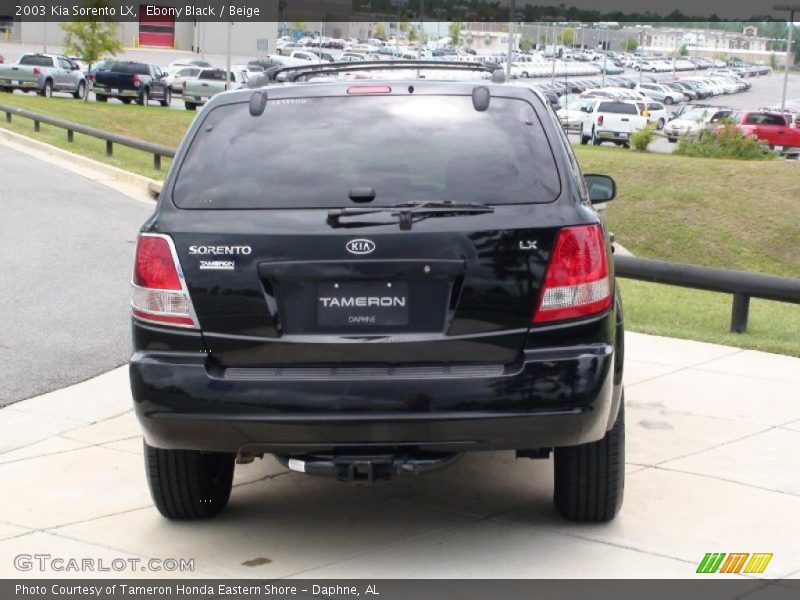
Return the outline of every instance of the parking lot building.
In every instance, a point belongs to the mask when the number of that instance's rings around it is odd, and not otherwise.
[[[215,54],[225,54],[227,47],[228,27],[231,34],[231,53],[237,55],[262,55],[275,52],[278,35],[278,22],[222,22],[186,21],[141,15],[138,21],[119,23],[118,35],[125,48],[161,48]],[[29,22],[7,22],[4,31],[0,31],[0,42],[18,42],[25,44],[46,46],[61,46],[65,36],[59,22]]]

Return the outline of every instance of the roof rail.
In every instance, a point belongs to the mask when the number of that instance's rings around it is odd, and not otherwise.
[[[360,71],[404,70],[415,69],[438,70],[455,70],[478,71],[491,73],[492,69],[480,62],[454,61],[404,60],[397,61],[391,60],[376,60],[374,61],[363,61],[332,63],[322,63],[285,67],[275,72],[274,79],[278,81],[285,80],[295,82],[299,79],[311,76],[329,75],[338,73]]]

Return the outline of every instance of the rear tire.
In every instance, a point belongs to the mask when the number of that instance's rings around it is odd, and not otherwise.
[[[84,99],[86,92],[86,86],[85,82],[81,81],[78,86],[75,92],[73,92],[73,98],[80,100]]]
[[[164,517],[178,520],[207,519],[215,516],[224,509],[229,500],[232,484],[235,456],[231,454],[182,450],[165,450],[152,447],[144,443],[146,473],[152,498],[156,507]]]
[[[132,99],[128,97],[122,97],[124,98],[120,98],[120,100],[123,104],[130,105],[132,101]]]
[[[148,106],[149,100],[149,90],[145,88],[139,96],[138,100],[137,98],[137,103],[143,106]]]
[[[171,89],[167,88],[164,93],[165,94],[164,99],[160,101],[161,106],[164,107],[169,107],[171,102],[172,96]]]
[[[99,94],[95,94],[95,101],[104,103],[108,101],[108,97],[105,95]]]
[[[611,430],[599,441],[572,447],[556,448],[554,454],[554,503],[559,513],[565,518],[571,521],[588,522],[600,522],[612,520],[621,507],[624,493],[625,453],[624,394],[623,392],[617,418]]]
[[[662,131],[665,125],[665,120],[662,118],[660,118],[657,125],[657,129]]]
[[[196,104],[189,102],[185,102],[185,108],[190,111],[195,111],[197,106]]]
[[[13,93],[13,89],[10,87],[4,87],[0,88],[4,93]]]
[[[602,140],[596,136],[596,133],[594,127],[592,130],[591,139],[592,145],[596,146],[600,146],[602,142]]]
[[[43,97],[52,97],[53,89],[53,84],[52,80],[47,79],[45,82],[44,86],[40,92],[39,90],[39,95]]]
[[[667,139],[669,143],[677,143],[677,138],[672,137],[668,137]]]
[[[674,102],[673,98],[670,96],[666,96],[664,102],[667,105],[672,105]]]

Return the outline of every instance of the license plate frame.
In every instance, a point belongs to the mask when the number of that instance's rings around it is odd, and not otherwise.
[[[317,307],[317,326],[323,328],[371,328],[402,327],[409,324],[410,310],[409,286],[407,281],[364,281],[352,280],[337,282],[320,282],[316,284]]]

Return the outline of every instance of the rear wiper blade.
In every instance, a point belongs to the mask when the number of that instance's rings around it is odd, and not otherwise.
[[[333,209],[328,212],[327,223],[333,227],[350,227],[375,225],[387,223],[377,223],[365,222],[342,224],[340,218],[345,217],[360,216],[387,212],[398,219],[400,230],[410,230],[414,222],[430,217],[442,217],[446,216],[486,214],[494,212],[494,208],[488,205],[477,203],[462,203],[447,201],[417,201],[397,204],[383,207],[361,208],[351,208]]]

